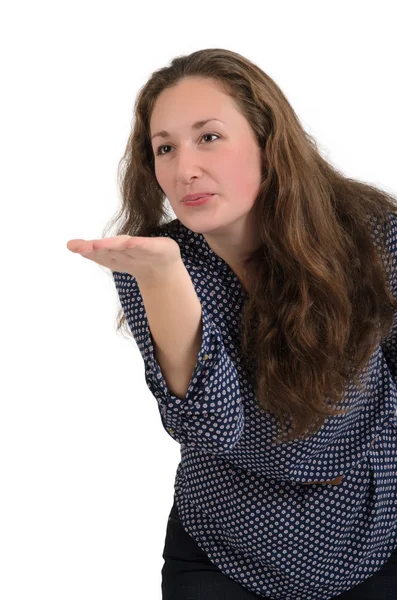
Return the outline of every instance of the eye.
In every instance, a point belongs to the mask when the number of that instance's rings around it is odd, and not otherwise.
[[[163,156],[168,153],[164,153],[166,154],[161,153],[161,149],[165,147],[169,147],[171,146],[167,144],[165,145],[159,146],[159,147],[156,152],[156,156]],[[206,133],[202,135],[200,139],[201,139],[207,136],[215,136],[216,138],[220,138],[220,136],[216,134],[208,133]]]

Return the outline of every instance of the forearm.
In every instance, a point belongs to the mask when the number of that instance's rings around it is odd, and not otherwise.
[[[152,273],[143,281],[137,280],[145,308],[155,351],[155,355],[171,393],[182,398],[186,395],[187,389],[193,373],[202,341],[202,313],[201,304],[195,290],[189,274],[182,260],[169,268],[157,273]]]

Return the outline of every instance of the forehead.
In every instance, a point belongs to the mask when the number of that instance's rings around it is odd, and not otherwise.
[[[195,78],[187,78],[176,85],[161,92],[156,101],[150,119],[150,126],[152,135],[162,128],[172,133],[178,128],[185,128],[190,129],[195,122],[215,117],[226,123],[232,115],[235,116],[236,109],[233,104],[231,97],[226,94],[217,86],[216,82],[202,80]]]

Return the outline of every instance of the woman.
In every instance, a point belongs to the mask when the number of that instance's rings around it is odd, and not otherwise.
[[[118,328],[127,323],[142,353],[147,384],[158,403],[161,420],[167,432],[182,448],[175,483],[175,500],[167,526],[162,575],[163,600],[271,598],[317,600],[336,598],[395,598],[397,530],[397,362],[394,350],[397,328],[397,282],[394,261],[397,250],[396,198],[373,186],[345,177],[325,160],[276,83],[257,66],[239,54],[224,49],[207,49],[173,59],[171,65],[155,71],[140,91],[135,106],[135,122],[123,157],[122,208],[113,223],[122,218],[114,238],[92,241],[74,240],[68,247],[110,268],[121,300]],[[190,368],[173,388],[163,358],[171,360],[178,302],[181,320],[186,313],[176,285],[170,294],[170,274],[144,294],[140,274],[153,262],[165,261],[168,251],[186,270],[200,304],[201,331]],[[156,311],[162,311],[164,345],[169,339],[169,351],[160,356],[156,351],[157,328],[153,325]],[[170,221],[166,208],[167,198],[177,218]],[[186,203],[186,195],[201,196],[201,201]]]

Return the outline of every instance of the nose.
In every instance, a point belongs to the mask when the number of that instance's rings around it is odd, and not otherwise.
[[[197,148],[193,147],[184,147],[179,147],[176,159],[176,175],[179,180],[189,180],[191,176],[200,174],[204,164],[204,158]]]

